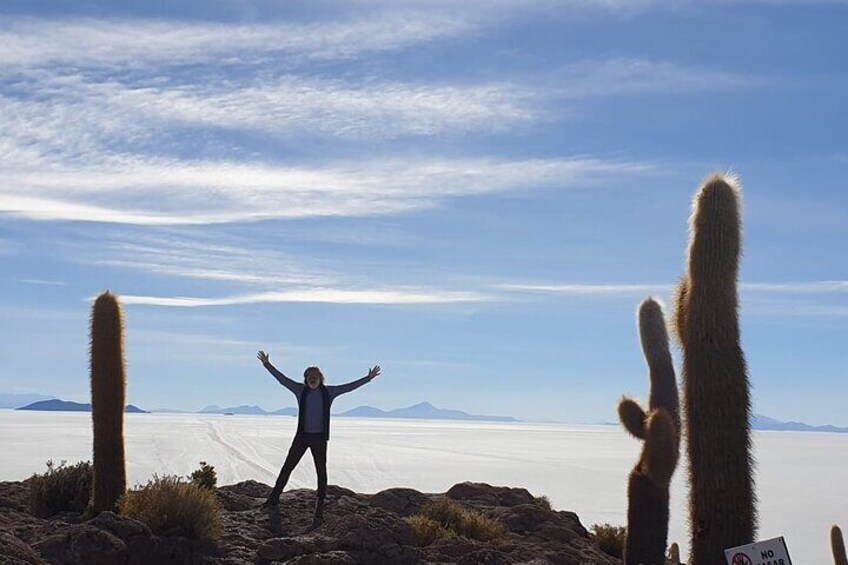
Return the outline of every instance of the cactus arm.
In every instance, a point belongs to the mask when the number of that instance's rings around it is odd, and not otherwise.
[[[645,412],[639,404],[630,398],[625,397],[619,402],[618,409],[619,418],[624,428],[637,439],[645,439],[645,425],[647,418]]]
[[[650,414],[646,427],[647,431],[642,459],[642,467],[645,474],[656,484],[668,488],[679,457],[679,433],[672,417],[664,408],[659,408]]]
[[[848,557],[846,557],[846,551],[841,530],[838,526],[834,525],[831,529],[830,535],[831,541],[831,546],[835,565],[848,565]]]

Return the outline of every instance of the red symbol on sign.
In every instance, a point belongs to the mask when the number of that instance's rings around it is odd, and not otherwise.
[[[743,553],[739,553],[734,555],[732,559],[732,565],[752,565],[752,561],[748,556]]]

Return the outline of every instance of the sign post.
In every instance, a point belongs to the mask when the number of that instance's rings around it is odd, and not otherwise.
[[[726,549],[725,554],[726,561],[728,565],[792,565],[788,550],[785,541],[783,537],[780,537],[762,541],[747,545]]]

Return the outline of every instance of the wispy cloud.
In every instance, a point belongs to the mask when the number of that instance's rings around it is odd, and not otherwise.
[[[67,284],[63,281],[50,280],[36,279],[23,279],[19,282],[26,284],[36,285],[51,286],[64,286]]]
[[[77,67],[112,65],[186,64],[215,60],[224,63],[243,63],[271,56],[300,59],[343,59],[369,52],[395,50],[422,43],[470,32],[470,23],[462,19],[436,13],[415,11],[401,14],[378,14],[361,20],[298,24],[284,23],[241,25],[152,20],[90,19],[0,19],[0,66],[13,67],[65,64]]]
[[[647,294],[654,293],[668,293],[673,291],[675,285],[667,284],[607,284],[603,283],[591,284],[530,284],[500,284],[495,287],[507,291],[535,293],[583,295]],[[742,292],[758,293],[811,294],[848,292],[848,281],[835,280],[833,281],[818,281],[774,283],[744,282],[740,283],[739,287]]]
[[[212,298],[173,296],[175,297],[153,296],[121,295],[122,302],[127,305],[137,305],[186,308],[199,307],[233,306],[253,304],[286,303],[313,303],[367,305],[409,305],[442,304],[488,301],[488,297],[480,293],[408,288],[404,289],[371,289],[367,290],[329,289],[312,288],[314,289],[255,293]]]
[[[273,166],[262,163],[199,162],[123,157],[103,159],[102,163],[80,166],[58,163],[43,167],[7,165],[5,187],[0,189],[0,211],[36,220],[74,220],[148,225],[209,224],[268,219],[328,216],[368,216],[431,208],[452,197],[541,188],[587,186],[653,170],[648,163],[583,158],[515,160],[480,159],[458,160],[396,160],[334,164],[319,168]]]
[[[94,142],[101,138],[105,147],[117,139],[125,143],[148,140],[155,134],[183,128],[223,128],[238,131],[251,131],[276,136],[333,136],[345,138],[416,136],[465,133],[471,131],[494,131],[534,119],[540,108],[539,95],[527,88],[507,83],[459,84],[422,84],[380,81],[347,82],[342,80],[288,74],[271,78],[233,77],[214,77],[192,84],[175,84],[158,78],[130,82],[93,80],[78,74],[51,76],[35,73],[18,83],[31,95],[25,99],[10,96],[0,97],[4,126],[24,139],[36,139],[54,144],[75,137]]]
[[[666,293],[673,289],[673,285],[663,284],[545,284],[501,284],[496,287],[506,291],[518,292],[573,295],[602,295],[635,294]]]
[[[552,87],[557,94],[565,98],[585,98],[599,96],[614,96],[638,94],[678,94],[682,92],[709,92],[744,89],[765,84],[765,79],[761,77],[705,68],[686,66],[667,61],[630,58],[619,58],[606,60],[586,60],[577,62],[567,66],[554,75]]]

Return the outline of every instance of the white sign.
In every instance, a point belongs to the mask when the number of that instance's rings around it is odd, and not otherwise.
[[[766,540],[725,550],[725,557],[728,565],[790,565],[792,564],[785,541],[783,537],[779,537],[772,539]]]

